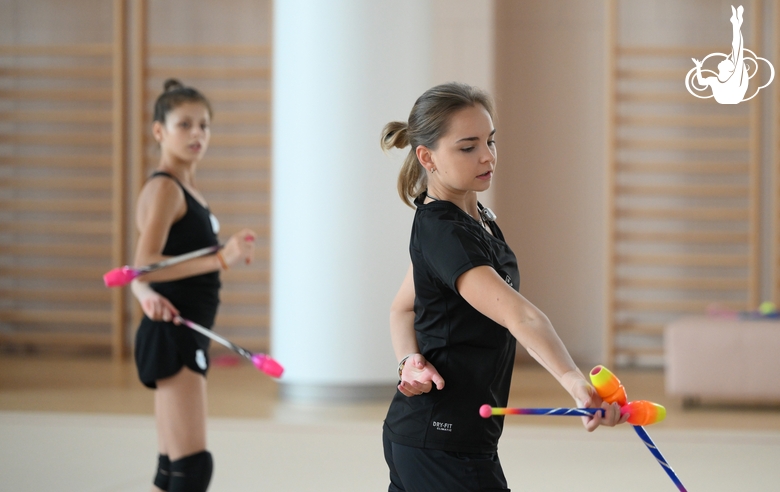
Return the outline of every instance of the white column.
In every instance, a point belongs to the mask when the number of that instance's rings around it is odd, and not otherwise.
[[[393,119],[405,121],[416,98],[431,85],[430,1],[369,2],[362,0],[285,0],[274,4],[272,267],[272,353],[287,369],[280,383],[282,397],[294,400],[358,399],[393,395],[396,363],[389,336],[389,306],[409,266],[408,243],[413,211],[403,205],[396,193],[397,174],[405,151],[385,156],[378,145],[382,125]]]

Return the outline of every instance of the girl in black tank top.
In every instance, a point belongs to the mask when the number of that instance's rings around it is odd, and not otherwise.
[[[147,274],[133,281],[132,289],[145,314],[136,335],[135,358],[141,383],[155,390],[155,411],[158,431],[159,461],[153,490],[172,490],[205,491],[210,481],[213,463],[206,446],[206,396],[205,375],[208,368],[208,338],[173,322],[178,314],[207,327],[212,327],[219,303],[220,271],[241,263],[250,263],[254,253],[254,232],[246,228],[232,236],[218,253],[194,259]],[[218,244],[219,224],[194,186],[196,165],[204,155],[209,143],[211,110],[208,102],[200,93],[169,79],[155,105],[153,134],[160,146],[161,158],[157,170],[144,185],[137,202],[136,223],[139,233],[135,257],[135,266],[151,264],[169,257]]]
[[[183,192],[187,211],[183,217],[171,225],[167,239],[162,252],[163,256],[175,256],[218,244],[219,222],[213,214],[188,192],[186,188],[173,176],[167,172],[157,171],[151,177],[166,177],[175,181]],[[206,326],[211,326],[219,303],[220,274],[218,270],[166,282],[150,282],[151,288],[168,299],[180,310],[187,308],[188,315],[184,317]]]

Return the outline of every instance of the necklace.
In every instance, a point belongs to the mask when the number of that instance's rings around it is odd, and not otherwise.
[[[479,218],[474,218],[471,214],[465,213],[474,220],[478,222],[484,228],[490,232],[490,228],[487,226],[486,222],[491,222],[495,221],[497,217],[493,211],[486,207],[479,208],[478,204],[478,214]],[[431,199],[435,201],[441,201],[441,200],[433,196],[426,190],[426,196]]]

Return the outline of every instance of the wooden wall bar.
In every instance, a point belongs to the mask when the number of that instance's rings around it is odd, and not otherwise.
[[[199,89],[211,99],[215,113],[211,147],[198,172],[198,183],[222,223],[221,240],[245,226],[259,232],[257,263],[248,268],[237,268],[224,274],[223,304],[216,328],[237,341],[260,350],[268,348],[269,254],[271,20],[270,1],[232,0],[217,3],[180,0],[78,0],[72,4],[44,0],[36,3],[17,1],[8,11],[30,25],[8,16],[0,21],[4,33],[19,32],[11,37],[0,35],[0,346],[33,348],[46,346],[109,349],[118,361],[127,354],[140,312],[126,289],[107,290],[102,284],[102,274],[116,266],[131,263],[136,234],[133,213],[137,192],[160,156],[150,135],[152,105],[166,78],[175,77]]]
[[[689,57],[724,51],[722,46],[635,46],[621,42],[620,2],[614,0],[609,3],[609,22],[608,185],[608,208],[607,363],[630,364],[643,358],[663,361],[662,331],[666,323],[683,314],[704,314],[714,303],[725,309],[751,309],[758,305],[760,295],[761,193],[761,106],[758,98],[736,105],[721,105],[711,99],[698,99],[687,92],[683,82],[692,65]],[[744,22],[751,27],[745,45],[760,46],[761,35],[760,22],[761,2],[751,2]]]
[[[62,38],[49,43],[0,45],[0,229],[0,344],[34,346],[108,347],[117,358],[124,353],[125,315],[123,292],[108,292],[102,285],[102,273],[125,260],[124,127],[124,27],[126,23],[124,0],[113,0],[109,32],[104,42],[72,43]]]

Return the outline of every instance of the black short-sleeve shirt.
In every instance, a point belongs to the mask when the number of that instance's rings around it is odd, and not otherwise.
[[[507,404],[515,355],[516,343],[509,331],[477,311],[458,294],[454,284],[460,275],[477,266],[491,266],[514,290],[519,290],[519,275],[516,257],[504,240],[503,235],[495,222],[489,222],[493,235],[486,232],[478,222],[451,202],[437,200],[425,205],[419,198],[411,235],[410,246],[415,292],[415,317],[414,326],[420,351],[436,368],[445,380],[445,389],[409,398],[397,391],[387,414],[384,431],[391,441],[404,445],[457,452],[490,453],[495,451],[503,426],[503,417],[482,418],[479,414],[480,405],[503,406]]]

